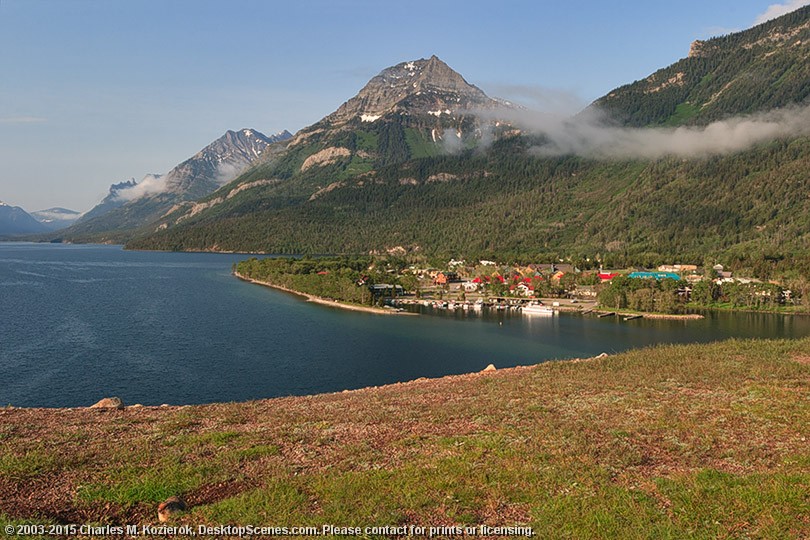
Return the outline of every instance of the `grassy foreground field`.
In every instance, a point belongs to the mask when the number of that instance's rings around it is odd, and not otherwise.
[[[127,408],[123,410],[71,409],[0,409],[0,529],[18,524],[157,524],[156,504],[172,495],[183,495],[190,509],[172,519],[174,524],[293,526],[382,526],[525,525],[539,538],[810,538],[810,341],[731,341],[708,345],[667,346],[585,361],[568,361],[333,394],[205,406]]]

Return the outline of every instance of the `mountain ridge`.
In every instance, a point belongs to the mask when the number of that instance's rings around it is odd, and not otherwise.
[[[136,230],[157,220],[176,205],[206,196],[237,176],[241,170],[258,160],[264,151],[274,144],[286,142],[293,136],[285,130],[269,137],[254,129],[244,128],[237,131],[228,130],[220,137],[163,175],[147,175],[140,183],[134,180],[113,184],[104,200],[92,209],[75,225],[61,232],[63,239],[74,241],[92,240],[99,241],[125,241]]]

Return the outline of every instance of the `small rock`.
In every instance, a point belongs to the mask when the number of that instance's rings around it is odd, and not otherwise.
[[[132,404],[134,405],[129,406],[129,408],[143,408],[144,406],[142,404],[138,403],[136,404]]]
[[[595,357],[593,358],[598,359],[607,358],[609,355],[606,353],[604,352]]]
[[[184,511],[187,509],[187,504],[179,497],[173,495],[158,505],[158,518],[160,522],[168,522],[171,516]]]
[[[123,403],[121,399],[117,397],[110,397],[102,399],[89,408],[112,409],[123,409],[124,407]]]
[[[485,372],[496,371],[497,368],[492,364],[490,364],[486,366],[486,367],[483,371]]]

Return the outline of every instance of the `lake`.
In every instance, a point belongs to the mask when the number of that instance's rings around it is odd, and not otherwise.
[[[439,312],[410,317],[384,316],[348,311],[303,301],[300,297],[240,281],[230,275],[231,265],[247,255],[144,252],[125,251],[119,246],[40,244],[0,242],[0,405],[60,407],[89,405],[106,396],[120,396],[126,404],[185,404],[243,400],[338,391],[415,379],[479,371],[491,362],[499,367],[534,364],[548,360],[591,356],[661,343],[705,342],[733,337],[797,338],[810,335],[810,317],[763,314],[711,313],[700,321],[622,320],[566,314],[549,318],[494,312],[482,315]]]

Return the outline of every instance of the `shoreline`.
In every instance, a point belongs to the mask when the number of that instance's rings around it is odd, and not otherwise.
[[[696,320],[705,319],[704,315],[695,313],[681,314],[650,313],[642,312],[637,312],[618,310],[612,310],[607,309],[603,310],[595,310],[592,312],[600,315],[613,313],[619,316],[624,316],[639,317],[647,319],[660,320]]]
[[[337,300],[332,300],[263,281],[244,276],[234,270],[233,275],[243,281],[271,288],[299,296],[304,297],[307,301],[319,304],[338,308],[351,311],[355,311],[381,315],[398,315],[415,316],[419,314],[403,311],[351,304]]]

